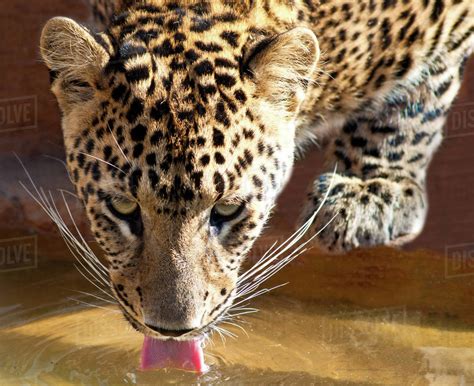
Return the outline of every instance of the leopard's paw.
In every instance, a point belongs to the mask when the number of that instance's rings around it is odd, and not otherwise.
[[[422,189],[410,179],[404,178],[391,179],[379,178],[365,180],[355,177],[336,174],[324,174],[315,181],[300,219],[300,223],[306,222],[321,205],[321,207],[311,226],[308,236],[320,232],[314,239],[314,243],[322,249],[333,252],[341,252],[360,247],[367,247],[379,245],[400,245],[412,240],[421,232],[424,223],[426,212],[426,204],[425,195]],[[324,199],[327,191],[327,199]]]

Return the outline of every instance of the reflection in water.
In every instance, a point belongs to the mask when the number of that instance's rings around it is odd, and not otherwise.
[[[73,291],[85,288],[85,281],[71,268],[57,265],[38,270],[10,273],[0,278],[0,384],[34,383],[39,384],[174,384],[214,384],[218,382],[260,384],[382,384],[468,384],[474,382],[474,332],[465,325],[448,318],[433,317],[400,307],[385,307],[368,310],[361,310],[347,305],[327,306],[307,298],[303,301],[276,294],[260,299],[256,304],[262,311],[245,319],[244,327],[249,336],[236,329],[229,329],[239,335],[239,339],[222,342],[217,335],[206,349],[207,360],[212,369],[202,376],[176,371],[141,372],[137,370],[140,350],[143,338],[129,327],[115,307]],[[100,308],[87,306],[77,301],[99,305]]]

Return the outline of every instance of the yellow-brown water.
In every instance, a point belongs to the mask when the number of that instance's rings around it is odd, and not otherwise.
[[[69,264],[55,264],[28,271],[0,273],[0,385],[31,384],[59,385],[66,384],[172,384],[176,383],[211,384],[226,382],[232,384],[298,384],[463,385],[474,384],[474,333],[471,316],[472,303],[456,306],[457,299],[466,300],[466,293],[461,294],[454,283],[436,284],[436,274],[428,279],[420,273],[418,280],[432,280],[429,284],[418,283],[418,290],[411,290],[401,283],[412,282],[413,278],[396,269],[397,264],[413,264],[413,259],[398,258],[385,266],[386,276],[377,274],[369,280],[353,283],[344,276],[344,271],[352,269],[355,276],[364,277],[355,255],[344,262],[323,258],[289,268],[284,277],[293,280],[285,289],[263,297],[253,304],[262,311],[245,319],[248,324],[242,324],[249,336],[234,327],[228,329],[239,335],[238,339],[228,339],[224,344],[218,336],[214,336],[212,345],[206,347],[206,359],[212,369],[204,375],[172,371],[141,372],[137,370],[142,337],[128,326],[115,307],[73,291],[82,290],[98,294]],[[336,271],[341,272],[339,289],[330,287]],[[396,287],[390,278],[403,276],[393,297],[387,296]],[[88,307],[77,300],[96,304],[104,308]],[[451,296],[453,304],[445,304],[439,300]],[[374,262],[368,257],[363,262],[366,267]],[[382,289],[377,281],[384,282],[388,284]],[[426,290],[431,285],[434,289],[431,294]],[[464,307],[467,312],[455,314]],[[385,255],[385,261],[394,257]],[[430,273],[436,272],[436,263]],[[442,293],[434,293],[441,287]]]

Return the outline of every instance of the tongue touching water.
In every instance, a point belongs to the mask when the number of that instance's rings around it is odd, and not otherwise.
[[[247,316],[238,322],[245,332],[232,325],[220,325],[237,338],[215,335],[203,347],[203,357],[196,341],[182,347],[146,339],[129,326],[115,305],[98,299],[104,295],[91,286],[68,264],[44,265],[35,270],[0,273],[0,384],[62,384],[212,384],[223,382],[234,384],[350,384],[419,385],[430,384],[447,385],[472,384],[474,380],[474,339],[472,311],[466,305],[469,299],[469,281],[442,281],[443,260],[429,264],[425,255],[403,257],[383,250],[380,256],[323,257],[308,255],[285,271],[272,285],[288,280],[290,284],[256,300],[251,304],[261,311]],[[209,367],[209,371],[199,373],[174,370],[174,366],[203,371],[205,362]],[[417,263],[426,268],[416,270]],[[395,281],[402,278],[404,284]]]
[[[201,339],[194,339],[186,341],[166,340],[160,340],[145,336],[141,354],[140,365],[140,370],[152,370],[168,368],[172,368],[191,371],[198,373],[203,373],[209,369],[204,362],[204,357]]]

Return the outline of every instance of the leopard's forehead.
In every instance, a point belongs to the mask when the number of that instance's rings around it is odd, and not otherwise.
[[[230,126],[229,114],[234,116],[247,100],[243,76],[241,72],[242,43],[247,39],[237,27],[231,30],[213,23],[208,19],[187,13],[180,8],[172,9],[164,13],[151,13],[155,7],[139,7],[132,12],[128,12],[118,17],[106,35],[110,44],[111,58],[105,67],[104,74],[112,91],[111,98],[125,105],[133,99],[126,117],[132,120],[143,113],[143,108],[137,100],[156,106],[150,112],[152,118],[158,118],[164,114],[170,113],[174,116],[173,125],[169,131],[178,135],[191,133],[196,122],[211,118],[226,128]]]

